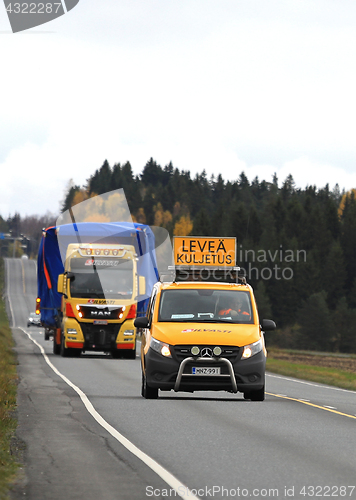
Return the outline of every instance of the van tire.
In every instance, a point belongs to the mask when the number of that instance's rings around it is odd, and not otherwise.
[[[265,397],[265,389],[264,385],[261,389],[249,392],[244,394],[245,399],[249,399],[252,401],[264,401]]]
[[[143,372],[142,373],[142,384],[141,395],[146,399],[157,399],[158,397],[158,388],[153,388],[148,386],[146,378]]]

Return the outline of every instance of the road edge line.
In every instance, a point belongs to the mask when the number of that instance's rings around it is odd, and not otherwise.
[[[26,332],[22,327],[18,327],[18,329],[22,330],[35,345],[39,348],[42,355],[49,367],[68,385],[78,394],[87,410],[100,425],[129,451],[143,462],[161,478],[165,482],[176,491],[180,497],[192,500],[198,500],[198,498],[182,483],[172,474],[152,458],[140,449],[113,427],[99,414],[83,391],[72,382],[55,367],[49,359],[42,346],[32,337],[30,333]]]

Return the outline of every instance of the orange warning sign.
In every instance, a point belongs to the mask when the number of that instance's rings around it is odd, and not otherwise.
[[[236,238],[230,237],[226,238],[210,237],[195,237],[190,236],[186,237],[174,237],[173,245],[175,266],[197,266],[232,267],[236,265]]]

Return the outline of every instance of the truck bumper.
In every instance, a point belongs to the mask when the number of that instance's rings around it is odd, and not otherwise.
[[[78,322],[74,319],[70,318],[66,318],[63,325],[63,330],[65,337],[65,346],[68,348],[76,348],[85,351],[111,352],[117,350],[122,350],[135,349],[135,329],[133,325],[133,321],[129,320],[122,323],[95,324],[88,322]]]

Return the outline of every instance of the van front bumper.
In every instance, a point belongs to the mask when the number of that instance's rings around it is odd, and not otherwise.
[[[176,359],[165,357],[150,348],[145,356],[145,373],[147,384],[151,387],[158,388],[162,390],[170,390],[191,392],[203,390],[207,391],[216,390],[223,390],[234,393],[239,392],[246,392],[258,390],[264,386],[265,380],[265,374],[266,358],[264,352],[262,351],[247,359],[228,359],[224,357],[198,357],[188,356],[180,361]],[[193,374],[192,367],[220,367],[220,375],[209,375],[205,376]]]

